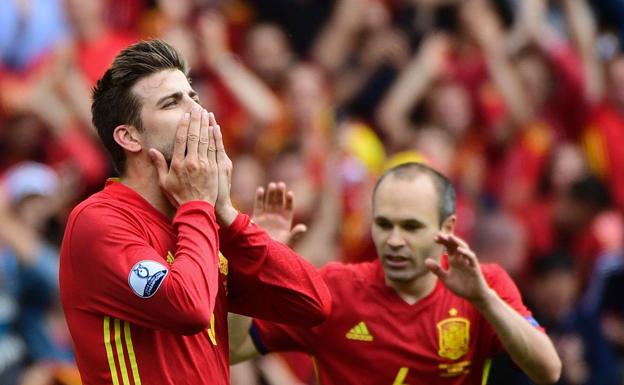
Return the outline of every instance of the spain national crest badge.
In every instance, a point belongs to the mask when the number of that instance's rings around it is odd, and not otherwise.
[[[450,317],[443,320],[437,324],[439,340],[439,351],[438,353],[440,357],[456,360],[465,355],[469,351],[470,326],[470,322],[468,319],[461,317],[457,317],[457,310],[453,308],[449,311]]]

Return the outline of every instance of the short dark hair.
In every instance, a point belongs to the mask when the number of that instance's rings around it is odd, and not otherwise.
[[[399,179],[411,180],[420,175],[425,175],[429,176],[433,183],[437,193],[438,200],[439,222],[441,227],[445,220],[456,212],[456,195],[455,190],[450,181],[447,177],[434,169],[422,163],[414,162],[407,162],[391,168],[382,174],[376,183],[373,194],[373,200],[380,185],[387,177],[392,176]]]
[[[99,136],[111,157],[115,168],[119,174],[124,174],[126,158],[123,149],[114,141],[113,132],[118,125],[130,124],[136,127],[139,131],[143,130],[141,115],[142,101],[130,91],[136,82],[145,77],[163,70],[178,69],[188,76],[188,69],[185,59],[169,44],[161,40],[146,40],[134,44],[124,49],[118,54],[109,68],[93,89],[92,121],[97,130]]]

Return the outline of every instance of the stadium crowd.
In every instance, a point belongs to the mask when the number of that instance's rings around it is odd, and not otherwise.
[[[98,190],[115,173],[91,122],[91,90],[120,50],[141,39],[160,38],[175,46],[189,61],[193,85],[205,107],[218,117],[233,166],[232,195],[238,210],[252,213],[256,188],[270,181],[284,181],[295,194],[296,223],[305,223],[309,229],[296,242],[294,250],[319,267],[330,261],[357,262],[377,258],[370,234],[371,215],[370,198],[377,177],[387,168],[407,161],[423,161],[451,178],[458,192],[457,234],[471,243],[480,261],[499,263],[515,279],[536,318],[552,338],[564,365],[560,384],[624,384],[624,208],[624,154],[624,3],[616,0],[12,0],[0,0],[0,385],[80,384],[58,298],[58,251],[68,215],[76,203]],[[314,384],[314,370],[308,358],[300,354],[273,354],[232,367],[232,384]],[[529,382],[502,356],[494,364],[489,384],[525,384]]]

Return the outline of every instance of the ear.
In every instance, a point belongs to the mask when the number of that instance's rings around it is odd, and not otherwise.
[[[454,231],[457,219],[456,215],[454,214],[446,218],[441,227],[441,231],[448,234],[452,234]]]
[[[130,125],[119,125],[114,129],[113,136],[114,140],[125,150],[132,153],[138,153],[143,149],[142,142],[141,138],[137,130],[134,126]]]

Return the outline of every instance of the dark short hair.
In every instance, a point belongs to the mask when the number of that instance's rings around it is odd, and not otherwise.
[[[136,43],[123,50],[118,54],[109,68],[93,89],[92,120],[100,138],[111,157],[115,168],[119,174],[124,174],[126,158],[123,149],[114,141],[113,132],[118,125],[128,124],[135,126],[139,131],[143,130],[141,115],[142,101],[130,91],[136,82],[145,77],[163,70],[179,70],[188,76],[188,69],[185,59],[169,44],[161,40],[149,40]]]
[[[427,175],[432,181],[436,190],[438,201],[439,222],[441,227],[445,220],[456,212],[456,195],[455,190],[448,178],[434,169],[422,163],[414,162],[407,162],[391,168],[382,174],[375,186],[373,194],[374,199],[378,188],[383,181],[390,176],[400,179],[408,180],[412,180],[421,175]]]

